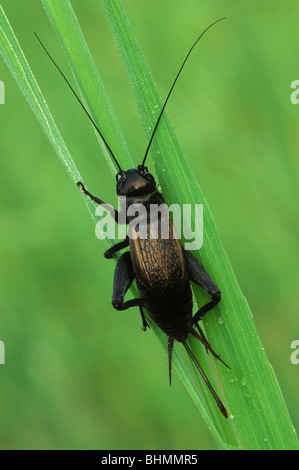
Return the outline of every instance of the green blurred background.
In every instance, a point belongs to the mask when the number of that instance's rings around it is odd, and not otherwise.
[[[105,243],[95,239],[94,225],[78,192],[65,172],[27,103],[1,59],[0,78],[5,84],[5,105],[0,105],[1,139],[0,326],[0,338],[6,347],[6,364],[0,366],[0,449],[88,449],[214,449],[216,445],[185,389],[176,376],[170,390],[168,383],[166,354],[152,332],[141,332],[138,311],[117,312],[110,306],[114,263],[104,260]],[[290,362],[290,343],[299,337],[297,316],[298,308],[298,137],[299,107],[290,103],[291,81],[299,79],[298,2],[294,0],[237,2],[233,0],[164,0],[160,2],[125,0],[124,6],[162,96],[165,96],[187,50],[200,32],[211,22],[223,16],[228,18],[205,37],[187,65],[169,104],[168,110],[183,147],[213,212],[223,242],[252,311],[256,325],[277,376],[294,425],[298,427],[298,367]],[[33,29],[38,33],[58,62],[70,76],[63,54],[40,2],[36,0],[2,0],[2,4],[79,169],[92,192],[116,205],[114,180],[108,168],[89,122],[33,36]],[[74,8],[119,120],[136,164],[140,163],[146,143],[138,112],[100,0],[72,1]]]

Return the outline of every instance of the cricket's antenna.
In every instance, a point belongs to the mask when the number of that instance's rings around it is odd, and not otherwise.
[[[56,63],[36,33],[34,31],[34,34],[46,53],[61,75],[74,95],[81,106],[85,112],[91,122],[107,148],[116,164],[120,171],[122,171],[122,170],[115,156],[107,142],[98,127],[88,111],[77,94],[68,80],[60,68]]]
[[[187,60],[193,49],[196,45],[198,42],[209,29],[217,23],[225,19],[225,17],[222,18],[217,20],[208,26],[200,35],[191,47],[180,68],[171,87],[166,99],[161,110],[155,126],[150,139],[144,156],[143,161],[141,166],[144,166],[148,153],[154,137],[155,133],[157,129],[163,113],[174,87],[178,79]]]

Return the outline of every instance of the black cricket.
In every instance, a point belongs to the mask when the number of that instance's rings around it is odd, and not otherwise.
[[[151,318],[168,337],[169,380],[171,385],[172,353],[174,341],[181,342],[206,383],[224,417],[228,418],[227,411],[213,388],[186,341],[189,334],[197,338],[213,356],[220,360],[225,366],[229,367],[214,351],[205,336],[199,324],[203,316],[217,305],[221,299],[221,293],[219,289],[196,258],[188,251],[184,249],[174,234],[171,222],[169,220],[169,239],[159,237],[153,240],[150,236],[151,224],[156,223],[159,236],[161,232],[161,217],[154,222],[150,220],[150,204],[159,204],[164,202],[163,194],[158,191],[156,181],[145,165],[149,150],[164,110],[177,80],[192,50],[204,34],[215,24],[225,18],[221,18],[210,25],[197,39],[190,49],[173,83],[161,110],[147,147],[142,163],[136,168],[124,171],[120,166],[115,156],[95,122],[61,70],[50,55],[36,34],[38,40],[66,82],[87,115],[106,146],[119,170],[116,175],[116,190],[118,196],[126,196],[126,204],[121,210],[125,210],[125,218],[120,218],[122,214],[100,199],[92,195],[85,187],[81,181],[76,184],[89,198],[109,211],[118,224],[122,219],[128,224],[132,218],[127,216],[127,210],[133,204],[142,204],[147,210],[147,238],[139,238],[137,232],[132,233],[121,242],[108,249],[104,254],[105,258],[111,259],[116,252],[129,246],[129,250],[122,254],[118,259],[114,275],[112,304],[115,309],[122,311],[132,307],[139,307],[144,332],[149,326],[144,313],[145,308]],[[192,316],[193,303],[190,281],[196,283],[207,293],[211,300],[203,306]],[[135,279],[140,298],[125,301],[125,295]]]

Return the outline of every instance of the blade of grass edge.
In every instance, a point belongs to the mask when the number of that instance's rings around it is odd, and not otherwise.
[[[232,368],[231,372],[226,370],[219,364],[217,366],[241,448],[246,449],[298,449],[298,441],[275,376],[255,327],[247,301],[241,291],[219,237],[212,215],[179,144],[166,113],[158,130],[151,152],[163,191],[167,202],[194,203],[204,202],[204,246],[197,255],[221,289],[222,293],[222,300],[217,309],[203,319],[211,343],[216,345]],[[120,1],[116,0],[102,0],[114,37],[129,78],[139,109],[146,135],[149,136],[157,118],[153,111],[161,109],[161,100]],[[204,297],[196,287],[195,293],[200,306]]]

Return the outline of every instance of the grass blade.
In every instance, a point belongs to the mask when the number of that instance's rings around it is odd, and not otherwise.
[[[116,155],[122,155],[121,166],[127,168],[135,166],[128,154],[126,150],[122,151],[123,144],[119,141],[120,129],[115,129],[116,123],[113,114],[109,115],[109,111],[110,105],[106,107],[107,115],[102,112],[100,101],[95,90],[99,90],[99,93],[105,95],[104,87],[99,84],[99,79],[95,73],[93,61],[76,18],[73,8],[68,0],[60,1],[62,0],[42,0],[43,5],[53,26],[66,55],[82,96],[96,122],[101,124],[100,125],[106,138],[108,129],[110,134],[109,145],[114,149],[120,146]],[[219,417],[218,408],[215,412],[214,406],[208,406],[203,402],[201,397],[198,393],[198,387],[195,386],[186,367],[183,367],[184,353],[175,352],[173,366],[178,368],[181,377],[191,396],[196,397],[195,404],[202,409],[202,413],[221,448],[227,448],[230,446],[220,433],[220,428],[222,431],[221,417]],[[164,345],[165,335],[151,324],[153,330]],[[63,18],[67,18],[66,24],[64,24]],[[100,100],[109,101],[107,97]],[[91,80],[96,76],[95,83]],[[115,170],[112,166],[113,174],[115,174]],[[110,160],[110,155],[106,153]]]
[[[249,307],[242,293],[219,237],[212,215],[185,157],[166,113],[162,119],[151,152],[163,191],[168,203],[175,202],[196,204],[200,200],[204,205],[204,246],[197,255],[212,277],[221,288],[222,300],[219,306],[204,319],[205,328],[212,345],[216,345],[232,368],[230,372],[217,363],[219,374],[224,392],[228,402],[237,440],[243,449],[298,449],[298,442],[275,376],[255,327]],[[115,1],[102,0],[121,56],[128,74],[144,126],[148,138],[158,116],[153,112],[161,107],[162,103],[120,1]],[[199,304],[203,303],[204,295],[195,287],[195,294]]]

